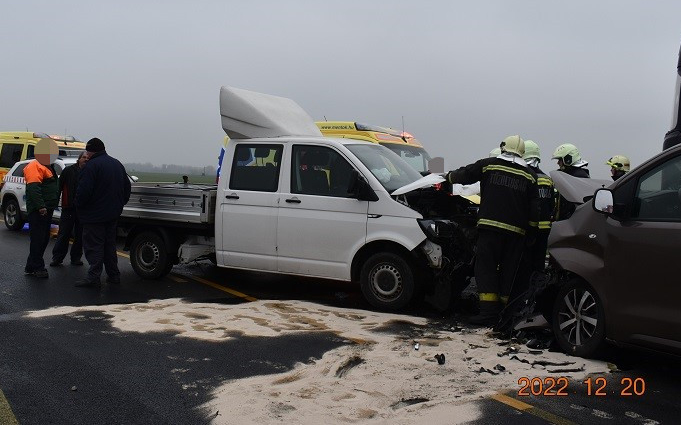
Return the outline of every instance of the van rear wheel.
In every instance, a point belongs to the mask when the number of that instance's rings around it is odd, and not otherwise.
[[[18,202],[14,199],[9,199],[6,203],[4,210],[4,218],[5,224],[7,228],[14,231],[19,230],[23,227],[25,222],[23,220]]]
[[[360,273],[360,286],[365,299],[373,306],[382,310],[395,311],[405,307],[412,300],[415,289],[414,275],[411,267],[407,261],[397,254],[386,252],[373,254],[364,264]]]
[[[158,279],[166,275],[171,271],[173,264],[170,260],[168,249],[163,239],[157,234],[153,232],[143,232],[136,236],[131,244],[130,255],[131,264],[135,272],[144,279]]]

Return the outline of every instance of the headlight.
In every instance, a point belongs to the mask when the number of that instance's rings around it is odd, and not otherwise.
[[[417,221],[424,232],[429,239],[438,239],[452,237],[454,228],[457,224],[453,222],[448,220],[440,220],[418,219]]]

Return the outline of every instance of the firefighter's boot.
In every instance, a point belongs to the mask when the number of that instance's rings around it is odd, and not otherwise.
[[[500,321],[501,303],[498,301],[481,301],[479,303],[479,313],[476,315],[468,318],[467,322],[474,325],[478,325],[488,327],[493,327]]]

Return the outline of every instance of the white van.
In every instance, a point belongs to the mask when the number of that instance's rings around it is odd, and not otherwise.
[[[356,140],[323,137],[313,120],[294,102],[288,99],[232,88],[222,87],[220,95],[222,125],[229,138],[215,199],[214,236],[215,259],[217,266],[359,282],[365,298],[375,307],[392,310],[400,309],[412,300],[416,293],[432,291],[439,282],[448,287],[465,282],[472,271],[472,244],[477,205],[466,199],[432,187],[445,179],[438,175],[422,176],[394,152],[379,144]],[[173,240],[181,239],[178,247],[169,248],[180,262],[193,261],[192,251],[206,255],[205,249],[197,246],[190,228],[182,229],[174,222],[172,229]],[[150,216],[142,205],[129,212],[131,218],[144,216],[144,232],[149,232]],[[146,247],[161,240],[154,237],[130,245]],[[130,257],[147,261],[132,249]],[[133,232],[134,223],[128,220],[128,228]],[[169,194],[179,189],[168,188]],[[148,208],[158,208],[155,202]],[[160,218],[157,226],[164,225]]]

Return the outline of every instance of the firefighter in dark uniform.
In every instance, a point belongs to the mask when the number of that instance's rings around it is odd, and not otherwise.
[[[523,252],[526,234],[533,231],[528,225],[529,221],[538,221],[537,186],[537,176],[526,164],[522,157],[525,149],[523,140],[518,135],[505,138],[501,145],[501,155],[482,159],[474,163],[447,173],[447,180],[451,183],[469,184],[480,181],[481,189],[481,201],[478,214],[478,237],[476,247],[475,276],[478,289],[480,311],[478,315],[470,318],[468,322],[493,327],[499,320],[499,314],[502,309],[502,303],[508,300]]]
[[[528,290],[530,278],[533,272],[544,271],[549,234],[554,216],[556,197],[552,179],[539,168],[540,158],[540,150],[538,144],[531,140],[526,140],[523,158],[530,169],[536,173],[537,179],[539,212],[538,221],[530,221],[529,226],[535,229],[536,238],[533,244],[526,249],[518,279],[516,279],[511,296],[512,299]]]
[[[582,159],[579,151],[575,145],[569,143],[565,143],[557,147],[551,159],[556,159],[559,167],[559,171],[564,172],[575,177],[584,178],[590,178],[589,170],[587,168],[588,162]],[[569,218],[576,209],[576,205],[569,202],[559,194],[556,209],[556,220],[563,220]]]

